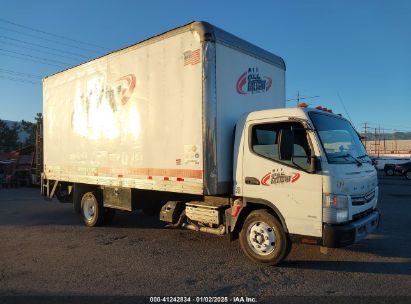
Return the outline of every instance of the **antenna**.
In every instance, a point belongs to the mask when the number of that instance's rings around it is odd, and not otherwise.
[[[300,102],[300,100],[309,99],[321,97],[319,96],[303,97],[300,97],[300,94],[298,90],[297,92],[297,98],[289,99],[285,100],[288,102],[293,101],[297,101],[297,105],[296,103],[297,107]]]
[[[344,111],[348,118],[351,123],[351,125],[352,123],[353,125],[352,120],[348,112],[342,99],[338,91],[337,94],[337,95],[341,104],[342,104]]]

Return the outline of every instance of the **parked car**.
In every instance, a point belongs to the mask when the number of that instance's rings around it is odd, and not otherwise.
[[[407,178],[405,179],[411,180],[411,162],[408,162],[406,163],[395,165],[395,169],[394,170],[396,174],[401,175],[403,175]]]
[[[395,156],[389,156],[391,157],[385,156],[380,156],[378,157],[372,156],[373,162],[373,164],[377,170],[385,170],[385,165],[388,164],[394,164],[392,165],[400,164],[411,161],[411,158],[408,156],[401,156],[403,157]]]

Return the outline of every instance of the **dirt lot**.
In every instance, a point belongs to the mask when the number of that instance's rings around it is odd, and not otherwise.
[[[321,254],[318,247],[306,245],[295,245],[288,259],[279,267],[269,267],[255,264],[246,259],[240,250],[238,241],[230,242],[226,236],[221,237],[182,230],[168,230],[155,218],[146,216],[141,213],[119,213],[112,227],[86,228],[70,204],[43,201],[37,188],[0,189],[0,295],[83,295],[196,296],[255,296],[259,299],[266,296],[281,295],[411,295],[411,182],[401,177],[380,177],[380,198],[379,207],[382,213],[382,220],[379,232],[358,244],[344,249],[330,249],[327,255]]]

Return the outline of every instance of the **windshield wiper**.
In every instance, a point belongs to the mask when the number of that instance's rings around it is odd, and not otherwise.
[[[362,159],[366,157],[370,157],[369,156],[368,154],[363,154],[365,155],[358,156],[357,159]],[[370,158],[367,162],[367,160],[363,162],[365,162],[371,163],[371,162]]]
[[[332,157],[335,158],[344,158],[351,157],[357,164],[357,166],[362,166],[362,162],[360,161],[359,160],[359,159],[355,157],[351,154],[349,153],[348,153],[341,155]]]

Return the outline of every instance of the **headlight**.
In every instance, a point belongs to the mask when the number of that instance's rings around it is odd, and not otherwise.
[[[342,195],[328,194],[324,194],[323,199],[323,223],[340,223],[348,221],[348,206],[349,200],[348,196]]]

